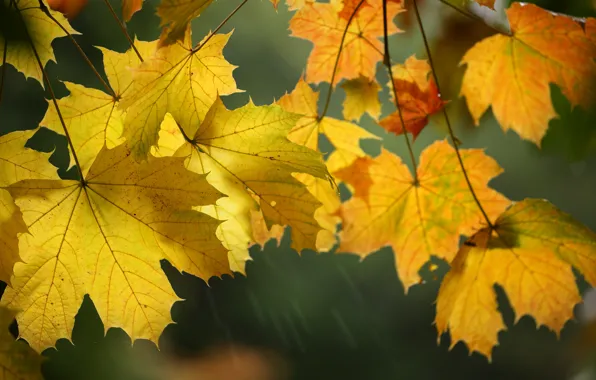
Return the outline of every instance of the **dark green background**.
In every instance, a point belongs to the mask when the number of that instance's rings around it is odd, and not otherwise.
[[[449,336],[444,335],[439,346],[434,325],[434,304],[441,276],[448,267],[439,261],[439,279],[422,270],[426,283],[412,288],[406,296],[395,272],[393,254],[386,248],[360,262],[357,256],[293,252],[286,238],[278,249],[271,241],[264,250],[251,249],[254,261],[247,263],[247,275],[210,280],[209,286],[195,277],[179,273],[167,263],[163,265],[178,295],[186,300],[173,306],[172,315],[176,323],[167,327],[159,342],[163,354],[188,357],[221,343],[241,343],[274,350],[287,359],[294,379],[565,379],[574,361],[570,348],[579,329],[576,322],[568,322],[559,340],[545,328],[536,329],[533,319],[524,316],[516,325],[505,294],[498,288],[499,304],[509,329],[499,335],[500,344],[494,351],[492,364],[476,353],[470,356],[462,343],[449,352]],[[452,101],[448,108],[463,147],[483,147],[506,170],[491,185],[515,201],[528,197],[545,198],[596,230],[596,126],[595,111],[573,110],[553,85],[554,106],[562,118],[552,121],[542,149],[522,140],[513,132],[503,133],[489,111],[476,129],[469,118],[462,110],[462,99],[457,97],[463,68],[456,66],[466,48],[492,31],[483,25],[467,19],[435,0],[421,0],[425,29],[429,35],[444,97]],[[221,31],[236,29],[224,53],[229,62],[239,66],[234,75],[240,88],[247,91],[224,99],[229,108],[243,105],[250,95],[256,104],[268,104],[292,89],[303,71],[312,43],[287,36],[290,14],[283,3],[276,14],[268,0],[251,0]],[[157,348],[150,342],[138,341],[133,345],[120,329],[110,329],[106,335],[91,302],[87,297],[76,320],[72,342],[62,340],[44,353],[49,359],[42,368],[47,379],[150,379]],[[0,112],[0,133],[37,127],[47,107],[42,86],[8,66]],[[89,0],[89,7],[71,24],[84,35],[75,38],[96,64],[101,68],[101,54],[92,44],[124,52],[128,44],[101,0]],[[66,38],[54,42],[57,62],[46,65],[59,97],[68,94],[58,78],[100,88],[98,81]],[[396,17],[396,23],[408,32],[391,38],[392,59],[399,63],[410,55],[425,56],[419,30],[410,13]],[[196,42],[211,30],[241,1],[219,0],[192,24]],[[42,128],[29,145],[48,152],[56,150],[51,160],[65,177],[76,174],[66,172],[65,140]],[[146,0],[143,10],[134,16],[128,28],[142,40],[156,39],[159,33],[155,8],[157,1]],[[595,16],[594,9],[588,0],[560,1],[539,1],[544,8],[579,16]],[[365,116],[359,124],[384,138],[383,146],[405,157],[403,137],[391,136]],[[446,137],[442,121],[436,117],[415,143],[417,154],[432,141]],[[342,91],[335,93],[329,116],[341,117]],[[363,143],[371,155],[379,151],[379,144]],[[383,107],[384,115],[392,111],[392,105],[385,100]],[[379,82],[387,83],[387,75],[379,68]],[[324,96],[329,87],[323,84],[320,89]],[[114,8],[119,9],[119,1],[113,1]],[[382,99],[389,99],[384,88]],[[577,278],[582,290],[586,286]]]

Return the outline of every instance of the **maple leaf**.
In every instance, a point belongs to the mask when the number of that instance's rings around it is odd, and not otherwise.
[[[16,206],[6,187],[23,179],[34,178],[54,178],[57,174],[56,168],[48,162],[49,155],[28,148],[24,148],[27,141],[36,132],[34,131],[18,131],[0,136],[0,253],[0,280],[9,283],[14,264],[19,261],[18,242],[18,234],[27,232],[27,227],[24,222],[20,211]]]
[[[160,44],[168,45],[178,41],[185,41],[186,30],[190,27],[190,22],[197,17],[211,4],[213,0],[162,0],[157,9],[157,13],[161,20],[160,26],[163,30],[160,39]]]
[[[374,164],[374,160],[367,156],[359,157],[350,164],[350,165],[335,171],[333,174],[336,178],[349,184],[354,188],[354,192],[353,196],[365,200],[368,204],[369,191],[373,183],[370,171],[370,166]]]
[[[124,21],[128,22],[136,12],[142,9],[143,1],[145,0],[123,0],[122,3],[122,9],[123,17]]]
[[[277,103],[287,111],[303,115],[287,137],[292,141],[318,151],[319,134],[324,134],[335,148],[327,161],[327,167],[331,173],[350,165],[356,158],[366,156],[365,152],[360,148],[360,139],[379,139],[378,137],[352,123],[328,117],[319,118],[317,107],[319,93],[315,91],[301,78],[292,92],[283,96]],[[322,179],[314,179],[307,175],[297,175],[298,179],[309,186],[309,190],[323,203],[321,210],[318,210],[316,216],[321,226],[327,226],[319,233],[323,236],[316,238],[322,243],[327,242],[323,245],[317,245],[318,250],[329,250],[334,244],[336,239],[330,237],[335,234],[335,227],[340,218],[333,214],[338,210],[340,203],[338,199],[337,191],[331,187],[329,181]]]
[[[406,60],[405,65],[398,64],[392,67],[393,77],[393,85],[398,95],[399,110],[382,119],[379,123],[384,129],[397,135],[403,134],[404,130],[411,133],[414,140],[428,123],[429,116],[441,110],[447,102],[442,100],[438,92],[437,86],[432,78],[428,79],[431,69],[426,60],[419,60],[412,56]],[[391,91],[391,96],[393,101],[393,91]],[[405,125],[402,125],[402,118]]]
[[[381,89],[380,85],[374,80],[369,80],[361,76],[360,78],[347,81],[342,84],[342,87],[346,93],[346,97],[343,104],[343,115],[346,120],[359,120],[366,111],[373,119],[377,120],[381,112],[381,105],[378,97],[378,93]]]
[[[552,104],[549,85],[553,83],[560,87],[573,106],[580,105],[589,109],[594,99],[593,79],[596,72],[596,44],[577,21],[570,17],[554,14],[531,4],[513,3],[506,12],[510,24],[512,35],[495,35],[482,40],[469,50],[462,59],[462,63],[467,65],[462,84],[461,95],[465,96],[468,107],[477,126],[481,117],[490,105],[496,118],[504,130],[513,129],[523,138],[531,141],[538,145],[546,132],[550,120],[557,116]]]
[[[414,180],[407,166],[396,156],[385,150],[368,165],[368,173],[361,174],[355,173],[354,178],[360,181],[360,175],[369,175],[372,181],[368,189],[368,199],[353,197],[341,206],[342,222],[340,251],[357,253],[363,257],[389,244],[395,253],[398,274],[406,289],[419,282],[418,270],[434,255],[451,262],[456,252],[460,235],[469,235],[483,224],[484,219],[467,185],[454,150],[446,141],[439,141],[432,144],[423,151],[418,169],[418,185]],[[489,218],[495,217],[501,213],[510,202],[505,197],[487,186],[488,181],[502,171],[496,162],[480,150],[468,149],[460,151],[467,172],[475,192]]]
[[[4,307],[0,307],[0,369],[2,373],[2,380],[42,380],[41,365],[43,360],[42,356],[33,350],[24,341],[16,341],[10,333],[9,328],[13,321],[15,316],[14,312]]]
[[[315,46],[308,59],[306,71],[306,80],[311,83],[330,82],[336,60],[341,47],[341,54],[336,73],[334,84],[344,79],[353,79],[361,76],[374,81],[376,70],[376,64],[383,59],[383,44],[379,39],[383,34],[383,17],[382,0],[369,0],[370,7],[361,7],[348,27],[347,20],[339,16],[337,2],[327,3],[306,3],[293,17],[290,22],[291,35],[312,41]],[[392,20],[396,15],[404,10],[401,5],[391,2],[388,6],[388,19]],[[400,31],[391,21],[388,27],[388,34],[393,34]],[[347,26],[347,34],[342,46],[341,40]]]
[[[225,95],[238,92],[232,73],[236,66],[229,64],[222,55],[222,51],[231,34],[216,34],[203,40],[198,50],[193,50],[190,29],[187,29],[184,42],[171,45],[158,49],[154,56],[144,62],[134,70],[132,87],[120,103],[120,107],[127,112],[124,124],[124,136],[130,143],[136,158],[141,159],[149,153],[151,147],[157,145],[160,126],[165,114],[169,112],[184,130],[192,130],[201,122],[218,95]]]
[[[482,6],[488,7],[489,8],[493,10],[495,9],[494,4],[495,6],[495,0],[472,0],[476,3]]]
[[[199,173],[209,173],[207,179],[216,189],[229,196],[218,201],[214,211],[222,210],[235,217],[221,224],[220,235],[240,230],[247,231],[244,245],[238,251],[238,257],[246,256],[251,233],[250,210],[260,206],[268,226],[275,224],[292,226],[292,245],[299,251],[305,248],[314,248],[317,234],[320,228],[312,216],[319,203],[310,194],[304,185],[293,177],[292,173],[306,173],[318,178],[326,178],[326,169],[318,152],[288,141],[287,134],[295,125],[300,116],[286,112],[278,106],[256,106],[251,103],[232,111],[228,110],[218,98],[209,111],[203,122],[191,129],[178,128],[187,136],[177,140],[185,142],[174,155],[188,158],[186,164],[189,170]],[[258,198],[258,205],[252,198]]]
[[[471,351],[477,351],[490,358],[493,348],[498,342],[498,332],[506,328],[497,308],[496,295],[493,286],[498,283],[505,291],[516,315],[516,323],[523,315],[531,315],[539,326],[544,324],[558,334],[565,323],[573,317],[573,308],[581,300],[571,267],[581,272],[590,284],[596,285],[596,234],[545,200],[527,199],[511,206],[494,223],[494,231],[487,228],[481,230],[464,243],[452,264],[452,268],[444,278],[438,295],[436,323],[439,334],[449,330],[452,338],[452,346],[463,340]]]
[[[79,34],[70,25],[66,19],[61,13],[51,10],[44,1],[34,0],[22,0],[18,1],[8,0],[0,0],[0,48],[0,52],[4,52],[4,57],[0,64],[11,64],[27,78],[33,78],[44,84],[42,68],[49,60],[56,61],[51,44],[55,38],[66,36],[65,30],[72,34]],[[43,4],[43,10],[39,4]]]
[[[58,100],[59,114],[54,106],[49,108],[40,124],[60,134],[64,133],[63,122],[69,131],[70,138],[76,153],[81,172],[85,175],[105,142],[108,148],[112,148],[123,142],[122,136],[125,113],[119,107],[120,100],[129,94],[133,81],[132,72],[127,68],[137,66],[140,62],[135,50],[131,49],[124,53],[120,53],[99,47],[103,54],[104,67],[109,83],[115,94],[108,94],[100,90],[85,87],[81,85],[69,82],[63,82],[71,93],[67,96]],[[135,41],[135,47],[142,56],[148,57],[153,54],[157,46],[155,42],[141,42]],[[71,154],[71,167],[76,164]]]
[[[192,210],[192,206],[212,204],[222,195],[206,182],[205,176],[187,171],[181,158],[155,158],[151,156],[141,163],[135,161],[125,144],[110,150],[104,147],[98,154],[83,181],[35,179],[21,180],[7,188],[22,213],[28,232],[19,236],[19,249],[23,262],[16,263],[10,285],[2,296],[2,304],[22,311],[17,316],[20,333],[37,351],[53,345],[57,338],[70,338],[76,313],[85,294],[90,294],[106,329],[121,326],[133,339],[146,338],[156,342],[164,327],[171,322],[170,307],[178,299],[161,269],[159,260],[166,259],[179,269],[206,279],[229,272],[227,253],[215,236],[218,221],[204,214]]]

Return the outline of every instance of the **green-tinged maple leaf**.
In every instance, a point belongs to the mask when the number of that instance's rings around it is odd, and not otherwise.
[[[67,36],[66,31],[71,34],[77,34],[63,15],[50,9],[45,1],[35,0],[0,0],[0,52],[3,52],[3,58],[0,58],[0,64],[10,64],[27,77],[35,79],[44,84],[42,68],[51,60],[56,61],[51,43],[55,38]],[[43,4],[43,10],[40,5]]]
[[[20,333],[37,351],[52,346],[58,338],[70,338],[75,317],[85,293],[90,295],[106,328],[121,327],[134,339],[147,338],[156,342],[164,327],[171,322],[170,309],[177,298],[160,266],[160,259],[167,259],[178,268],[206,279],[229,272],[227,253],[215,236],[218,220],[192,210],[193,206],[212,204],[221,194],[208,184],[204,176],[186,170],[182,158],[150,158],[140,164],[133,159],[126,145],[121,145],[111,150],[104,148],[99,152],[83,181],[35,179],[21,180],[7,188],[21,211],[29,233],[19,235],[19,249],[23,262],[15,265],[11,284],[2,297],[2,304],[21,311],[17,317]]]
[[[531,4],[513,3],[507,11],[507,16],[510,24],[512,35],[495,35],[482,40],[469,50],[462,59],[462,63],[467,65],[462,84],[461,95],[465,96],[468,107],[477,125],[481,117],[490,105],[496,118],[504,130],[513,129],[522,137],[539,145],[548,127],[549,121],[557,116],[551,101],[550,83],[559,86],[572,105],[581,105],[587,109],[592,106],[595,99],[593,81],[596,76],[596,41],[590,34],[590,25],[595,22],[588,18],[585,29],[577,20],[567,16],[554,14]]]
[[[246,250],[250,241],[250,210],[256,208],[255,197],[268,224],[291,225],[293,246],[298,250],[315,247],[316,236],[320,228],[313,215],[319,203],[308,191],[305,186],[293,177],[292,173],[305,173],[318,178],[326,178],[326,170],[319,153],[289,141],[288,134],[301,116],[284,111],[280,106],[256,106],[251,103],[232,111],[226,109],[219,98],[210,109],[203,122],[190,129],[183,129],[187,139],[174,138],[174,145],[184,142],[175,155],[187,158],[186,164],[189,169],[198,173],[208,173],[207,180],[228,197],[219,200],[214,211],[236,216],[222,224],[219,235],[223,239],[225,234],[246,232],[242,245],[235,250],[231,241],[223,242],[241,258],[247,255]],[[175,131],[179,126],[166,126],[166,131]],[[170,152],[174,150],[171,144],[164,143]],[[169,123],[178,122],[173,117]]]
[[[0,137],[0,280],[8,283],[12,274],[13,266],[19,260],[18,241],[18,234],[27,232],[27,228],[22,218],[21,212],[16,206],[12,198],[6,189],[9,185],[24,179],[35,178],[57,178],[57,169],[48,162],[49,155],[24,147],[27,141],[36,131],[16,131]]]
[[[539,326],[544,324],[558,334],[565,323],[573,317],[574,306],[581,301],[572,267],[580,271],[592,286],[596,285],[596,234],[545,200],[527,199],[513,205],[497,218],[494,230],[487,228],[481,230],[464,243],[454,260],[451,269],[444,279],[438,294],[436,323],[439,333],[450,330],[452,346],[459,341],[465,342],[471,351],[477,351],[490,358],[493,348],[498,342],[498,332],[506,328],[497,307],[496,296],[493,286],[498,283],[506,293],[518,320],[525,315],[531,315]]]
[[[157,13],[161,19],[161,27],[164,27],[161,38],[161,43],[167,45],[171,44],[179,40],[183,41],[185,36],[185,32],[191,21],[198,16],[211,4],[213,0],[162,0],[157,9]]]
[[[483,224],[484,219],[467,185],[454,150],[446,141],[434,143],[423,151],[418,169],[418,184],[416,184],[408,167],[396,156],[385,150],[371,164],[364,166],[369,173],[353,173],[354,181],[361,181],[363,175],[368,175],[372,183],[367,185],[367,198],[354,197],[341,206],[342,224],[340,251],[356,253],[364,257],[385,246],[392,246],[395,255],[398,274],[406,289],[419,282],[419,269],[434,255],[451,261],[456,253],[460,235],[470,235]],[[488,181],[502,171],[496,162],[478,149],[461,150],[463,162],[477,196],[489,217],[497,217],[510,203],[505,197],[487,186]]]
[[[119,105],[127,111],[124,126],[124,136],[131,146],[135,157],[141,159],[149,153],[151,147],[157,145],[160,125],[168,111],[185,131],[194,130],[201,122],[218,95],[224,95],[238,92],[232,73],[235,68],[224,59],[222,51],[231,34],[215,34],[197,50],[193,50],[190,29],[187,29],[184,42],[161,48],[151,57],[134,70],[134,81],[132,87]]]
[[[29,347],[24,341],[15,341],[8,328],[14,319],[15,313],[7,308],[0,306],[0,379],[5,380],[43,380],[41,372],[42,356]]]
[[[133,82],[132,73],[128,68],[137,66],[140,62],[136,52],[131,48],[125,53],[118,53],[104,48],[100,48],[103,54],[104,66],[109,83],[114,94],[108,94],[100,90],[89,88],[70,82],[63,82],[71,94],[58,100],[59,112],[51,105],[40,124],[60,134],[64,133],[63,121],[67,128],[80,165],[80,169],[84,176],[105,143],[109,149],[121,144],[125,114],[118,106],[121,99],[129,94]],[[154,52],[157,46],[156,42],[138,42],[134,44],[141,56],[150,57]],[[71,167],[76,164],[71,154]]]

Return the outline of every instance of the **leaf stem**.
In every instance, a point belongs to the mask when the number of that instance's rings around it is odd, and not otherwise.
[[[337,72],[342,51],[349,27],[355,16],[365,0],[360,0],[356,6],[353,12],[350,16],[348,20],[341,39],[339,48],[334,65],[330,81],[329,90],[326,99],[324,107],[322,113],[318,117],[318,121],[324,118],[328,110],[333,92],[334,86],[334,82]]]
[[[117,96],[111,88],[105,81],[99,73],[89,58],[76,41],[73,36],[69,33],[67,29],[58,22],[49,11],[45,4],[40,0],[39,1],[39,5],[41,10],[57,25],[64,31],[74,45],[88,65],[102,84],[105,89],[107,93],[116,98]]]
[[[35,57],[41,71],[44,79],[47,85],[47,89],[50,93],[51,99],[55,107],[69,145],[79,173],[80,178],[80,182],[85,186],[85,180],[83,175],[82,168],[80,164],[74,148],[69,132],[66,127],[64,119],[59,108],[53,88],[48,77],[47,73],[44,68],[38,53],[31,37],[27,32],[27,38]],[[14,2],[15,9],[20,13],[18,6]],[[49,14],[49,11],[45,7],[45,13]],[[45,6],[40,0],[40,6],[46,7]]]
[[[192,53],[195,53],[203,47],[233,16],[246,4],[248,0],[244,0],[226,17],[202,43],[198,43],[196,47],[192,49]]]
[[[0,74],[0,105],[2,102],[3,96],[4,80],[5,82],[7,64],[6,61],[8,47],[9,41],[5,39],[3,52],[3,56],[1,64],[2,64],[2,70]]]
[[[404,129],[403,135],[406,143],[409,154],[413,167],[413,173],[414,185],[418,185],[419,181],[417,169],[417,164],[411,143],[407,133],[405,130],[405,124],[399,101],[397,90],[393,82],[393,75],[390,54],[388,35],[388,27],[387,4],[388,0],[383,0],[383,24],[384,32],[383,36],[384,40],[384,57],[383,62],[387,68],[389,74],[391,87],[393,92],[395,105],[397,109],[400,121]]]
[[[121,21],[115,12],[115,11],[109,1],[110,0],[104,0],[104,2],[107,6],[111,14],[114,19],[118,24],[121,30],[128,41],[130,45],[135,52],[141,62],[145,62],[144,61],[140,53],[134,44],[134,42],[128,33],[127,29],[123,21]]]
[[[455,136],[446,108],[444,106],[442,110],[453,146],[467,185],[474,200],[487,223],[488,227],[492,230],[493,226],[492,222],[488,216],[476,194],[464,165]],[[431,72],[440,97],[441,94],[440,85],[433,61],[428,41],[422,22],[418,7],[417,0],[413,0],[414,9],[425,47],[431,69]]]

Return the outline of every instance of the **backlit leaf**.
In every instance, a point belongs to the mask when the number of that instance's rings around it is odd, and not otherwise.
[[[2,304],[20,311],[17,317],[20,333],[37,351],[52,346],[58,338],[70,338],[75,317],[85,293],[90,295],[106,328],[121,327],[134,339],[145,338],[156,342],[164,327],[171,322],[170,309],[177,298],[160,266],[160,259],[167,259],[179,269],[206,279],[229,272],[227,253],[215,236],[218,221],[208,216],[191,210],[193,206],[212,204],[221,194],[208,184],[205,177],[186,170],[182,158],[150,158],[140,164],[133,159],[125,144],[111,150],[102,148],[85,177],[85,182],[69,180],[26,179],[7,187],[22,212],[29,233],[19,236],[19,248],[23,262],[15,265],[13,277],[2,298]]]
[[[200,124],[218,95],[223,95],[239,92],[231,72],[236,68],[224,59],[222,51],[231,34],[216,34],[198,50],[193,51],[190,30],[187,30],[184,41],[157,50],[154,56],[147,60],[135,69],[133,86],[127,96],[123,98],[120,106],[127,111],[124,126],[124,136],[130,143],[135,157],[141,159],[149,153],[151,147],[157,145],[160,126],[165,114],[169,112],[185,131],[192,130]]]
[[[162,0],[157,9],[157,13],[161,20],[160,26],[164,28],[160,39],[161,43],[168,45],[178,41],[184,42],[185,38],[185,32],[193,19],[197,17],[211,4],[213,0]]]
[[[36,178],[58,178],[56,168],[48,162],[49,155],[24,147],[27,141],[36,131],[16,131],[0,137],[0,269],[0,280],[8,283],[12,274],[13,266],[19,260],[18,241],[18,234],[27,232],[27,227],[24,222],[20,211],[16,206],[6,187],[23,179]]]
[[[596,44],[580,23],[570,17],[554,14],[531,4],[513,3],[507,12],[512,35],[495,35],[482,40],[469,50],[462,59],[462,64],[468,65],[462,82],[461,95],[465,96],[468,107],[477,125],[481,117],[490,105],[496,118],[504,130],[513,129],[522,137],[539,145],[542,138],[546,132],[550,120],[557,116],[552,104],[549,84],[557,84],[573,106],[581,105],[587,109],[592,105],[595,98],[593,82],[596,72]]]
[[[359,120],[366,111],[373,119],[377,120],[381,112],[381,105],[379,101],[378,92],[382,89],[375,80],[369,80],[361,76],[360,78],[347,81],[342,84],[342,87],[346,93],[346,97],[343,104],[343,115],[346,120]]]
[[[530,315],[535,319],[538,326],[543,325],[559,333],[566,321],[572,319],[574,306],[581,301],[572,267],[578,270],[592,286],[596,285],[596,234],[544,200],[528,199],[510,206],[495,222],[493,231],[487,228],[478,232],[463,245],[452,264],[452,268],[443,280],[438,296],[436,323],[439,333],[450,330],[452,346],[459,341],[465,342],[471,351],[478,351],[490,358],[493,346],[498,345],[498,332],[506,328],[497,307],[496,296],[493,286],[498,283],[505,291],[518,320],[525,315]]]
[[[115,94],[113,96],[99,90],[85,87],[71,82],[63,82],[71,93],[67,96],[58,100],[60,116],[53,105],[49,108],[40,124],[60,134],[64,133],[62,122],[66,124],[83,173],[86,173],[105,142],[108,148],[113,148],[124,140],[121,138],[125,114],[118,106],[121,98],[129,94],[133,79],[129,67],[136,67],[140,62],[134,50],[130,49],[125,53],[119,53],[106,49],[100,48],[103,54],[105,70],[111,87]],[[156,43],[136,41],[135,46],[142,56],[150,57],[156,49]],[[71,166],[76,165],[71,156]]]
[[[0,378],[3,380],[43,380],[41,372],[42,356],[29,347],[24,341],[15,341],[8,328],[14,319],[15,313],[4,307],[0,307]]]
[[[445,140],[431,144],[422,154],[418,170],[419,185],[415,183],[407,166],[396,156],[384,149],[368,168],[372,183],[368,191],[368,201],[355,196],[341,206],[342,222],[340,251],[356,253],[364,257],[385,246],[392,246],[395,255],[398,274],[406,289],[419,281],[419,269],[434,255],[451,262],[456,252],[460,235],[469,235],[483,225],[484,219],[468,188],[453,148]],[[502,171],[496,162],[479,150],[470,149],[461,151],[464,164],[475,191],[489,217],[497,217],[510,203],[505,197],[487,186],[488,181]],[[361,174],[355,173],[354,177],[358,180]]]
[[[375,77],[377,63],[383,59],[383,44],[379,39],[383,34],[383,23],[382,0],[370,0],[370,7],[361,7],[351,22],[345,39],[342,46],[341,41],[347,25],[347,20],[339,16],[337,2],[325,3],[306,3],[294,16],[290,22],[291,35],[313,41],[314,48],[309,57],[306,70],[306,80],[311,83],[330,82],[335,62],[341,46],[342,50],[335,78],[334,84],[344,78],[349,79],[354,79],[362,76],[373,81]],[[388,17],[390,21],[403,10],[402,5],[391,2],[388,6]],[[393,34],[400,31],[393,22],[389,23],[388,34]]]
[[[184,143],[174,155],[185,158],[188,169],[198,173],[208,173],[207,180],[216,188],[228,196],[219,200],[214,211],[223,210],[228,216],[220,229],[220,237],[227,233],[245,231],[243,244],[245,255],[252,234],[250,210],[260,208],[269,227],[273,224],[291,225],[293,246],[299,251],[305,248],[314,248],[317,234],[320,228],[313,215],[320,204],[307,190],[305,186],[293,177],[292,173],[305,173],[318,178],[326,178],[326,171],[319,153],[289,141],[288,133],[295,125],[300,116],[284,111],[278,106],[256,106],[251,103],[232,111],[226,109],[221,100],[217,100],[201,124],[184,132],[191,140]],[[239,246],[238,256],[242,258],[242,251]],[[172,117],[168,123],[177,123]],[[165,126],[170,131],[174,128]],[[232,220],[228,215],[235,215]]]
[[[45,6],[42,11],[39,0],[0,0],[0,52],[5,52],[5,58],[0,60],[0,64],[11,64],[27,78],[33,78],[44,84],[43,75],[39,62],[44,67],[49,60],[56,61],[51,43],[55,39],[67,35],[60,25],[71,34],[78,34],[70,25],[66,19],[61,13],[51,10],[47,5],[45,0],[40,2]],[[45,12],[49,12],[56,21],[52,20]]]
[[[426,60],[419,60],[412,56],[406,60],[405,65],[398,64],[392,67],[393,77],[394,75],[393,85],[398,95],[399,110],[394,112],[380,121],[379,123],[384,129],[397,135],[403,134],[404,130],[411,133],[414,140],[428,123],[428,117],[443,109],[446,102],[442,100],[438,92],[437,86],[432,78],[428,78],[431,70]],[[393,90],[391,90],[391,97],[393,101]]]

